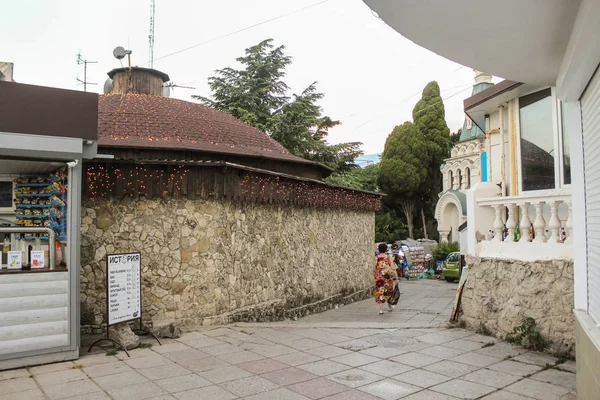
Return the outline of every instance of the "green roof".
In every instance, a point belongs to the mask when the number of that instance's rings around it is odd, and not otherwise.
[[[468,140],[473,139],[479,136],[484,136],[484,132],[474,123],[471,123],[470,129],[467,129],[468,116],[465,119],[459,140],[460,141]],[[484,90],[494,85],[493,83],[489,82],[482,82],[474,85],[472,93],[472,96],[483,91]]]

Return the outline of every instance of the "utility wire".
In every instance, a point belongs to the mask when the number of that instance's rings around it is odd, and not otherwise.
[[[442,102],[448,99],[466,91],[470,89],[473,83],[467,83],[469,84],[464,84],[443,90],[439,93],[446,91],[463,87],[468,85],[468,87],[441,100]],[[353,132],[366,125],[370,123],[382,115],[380,113],[375,116],[369,120],[356,127],[352,132]],[[386,108],[392,105],[398,105],[403,103],[409,100],[418,94],[422,92],[422,89],[414,94],[398,103],[394,102],[383,108]],[[422,110],[421,111],[425,110],[441,102],[437,102],[430,105]]]
[[[467,88],[463,90],[462,90],[447,97],[435,103],[431,104],[428,106],[418,111],[420,112],[424,111],[448,99],[453,97],[466,91],[471,88]]]
[[[205,41],[183,49],[174,52],[154,59],[154,61],[161,60],[174,55],[196,48],[213,42],[245,31],[259,26],[291,15],[317,6],[325,3],[331,0],[324,0],[319,2],[306,6],[272,18],[263,21],[240,29],[215,38]]]

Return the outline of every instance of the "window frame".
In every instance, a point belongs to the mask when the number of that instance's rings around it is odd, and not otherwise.
[[[565,183],[564,156],[564,142],[563,121],[563,117],[562,113],[563,103],[557,97],[555,106],[557,109],[557,115],[558,137],[557,139],[560,151],[560,157],[559,161],[560,169],[560,175],[557,181],[560,189],[571,189],[571,183],[567,184]],[[572,176],[571,181],[572,183]]]
[[[0,207],[0,215],[12,214],[13,218],[14,216],[15,209],[14,196],[14,192],[15,188],[14,183],[14,179],[18,176],[16,175],[0,175],[0,182],[11,182],[12,184],[11,203],[11,207]]]
[[[556,87],[546,87],[538,88],[529,92],[525,93],[514,99],[513,110],[514,115],[517,146],[516,144],[518,190],[520,194],[526,193],[531,195],[542,194],[558,190],[571,188],[571,184],[564,184],[564,171],[562,126],[561,103],[556,94]],[[521,141],[520,110],[520,98],[548,89],[550,88],[551,93],[552,119],[554,152],[553,156],[554,160],[554,178],[555,182],[553,189],[529,190],[525,191],[523,188],[523,175],[522,164]]]

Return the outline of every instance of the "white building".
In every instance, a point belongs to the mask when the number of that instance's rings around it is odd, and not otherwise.
[[[464,0],[460,2],[442,2],[403,0],[364,0],[387,23],[410,40],[456,62],[509,79],[466,100],[464,108],[472,120],[484,129],[499,127],[499,133],[491,134],[489,146],[500,153],[502,163],[491,166],[491,182],[478,184],[468,195],[469,250],[478,270],[487,270],[488,292],[473,287],[474,298],[480,305],[483,323],[495,324],[499,330],[508,328],[513,314],[537,312],[544,325],[541,333],[568,336],[568,324],[575,325],[578,399],[597,399],[600,392],[600,231],[598,220],[600,216],[600,141],[600,2],[593,0],[546,0],[542,3],[517,0]],[[491,229],[496,233],[493,241],[479,240],[477,234]],[[531,241],[526,226],[534,227],[535,239]],[[522,234],[518,242],[514,242],[517,223]],[[502,240],[504,223],[508,231],[507,240]],[[561,243],[561,226],[565,229],[566,239]],[[496,184],[499,180],[503,186],[499,197]],[[476,277],[475,282],[485,288],[484,280]],[[467,19],[469,24],[447,22]],[[552,283],[542,288],[540,279]],[[536,275],[538,284],[530,280],[530,275]],[[488,312],[496,319],[485,319]],[[513,297],[501,297],[509,292]]]
[[[438,230],[440,237],[440,241],[459,241],[458,227],[467,220],[467,213],[466,192],[474,185],[487,179],[487,169],[482,167],[482,160],[486,161],[485,146],[485,133],[467,116],[463,125],[458,143],[451,149],[451,157],[447,159],[441,167],[443,178],[443,190],[434,212],[438,223]],[[476,75],[472,95],[479,93],[494,84],[491,82],[492,76],[475,70]]]

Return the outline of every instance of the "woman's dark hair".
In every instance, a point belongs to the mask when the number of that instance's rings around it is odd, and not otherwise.
[[[386,253],[388,248],[386,243],[380,243],[378,247],[379,254],[380,253]]]

